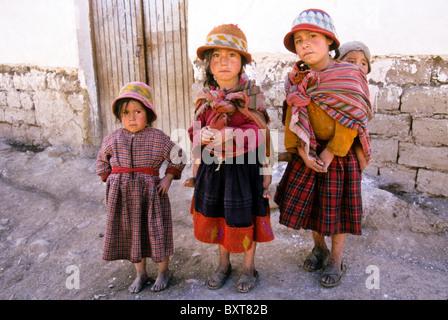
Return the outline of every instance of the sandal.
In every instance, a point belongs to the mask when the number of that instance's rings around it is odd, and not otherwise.
[[[326,259],[327,259],[330,253],[331,252],[327,249],[323,252],[314,249],[313,247],[312,251],[307,257],[304,261],[303,267],[306,271],[310,272],[314,272],[322,268]],[[310,261],[311,263],[306,264],[308,263],[305,262]]]
[[[253,276],[242,274],[240,278],[237,283],[237,291],[241,293],[247,293],[251,291],[254,287],[259,277],[259,273],[255,270],[254,271],[254,276]],[[240,289],[240,285],[244,283],[248,283],[250,285],[248,289]]]
[[[195,186],[195,177],[191,177],[189,178],[184,182],[183,186],[185,187],[189,187],[194,188]]]
[[[340,284],[341,280],[344,275],[346,271],[346,265],[343,263],[341,263],[341,270],[331,267],[326,268],[322,273],[320,279],[320,283],[323,287],[328,288],[332,288],[337,286]],[[333,280],[331,283],[325,282],[325,279],[329,280],[327,279],[329,278]]]
[[[219,272],[219,271],[210,276],[207,280],[207,285],[208,289],[215,290],[221,288],[224,284],[230,275],[231,273],[231,266],[230,264],[226,273]],[[216,286],[212,286],[210,283],[210,281],[212,281],[217,284]]]

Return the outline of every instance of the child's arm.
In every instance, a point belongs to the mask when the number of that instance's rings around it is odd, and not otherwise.
[[[271,196],[269,191],[269,187],[272,181],[272,177],[271,170],[265,165],[264,164],[262,169],[263,173],[263,198],[270,199],[271,199]]]
[[[330,152],[326,147],[320,154],[319,157],[322,160],[323,164],[323,168],[324,172],[327,172],[328,166],[330,165],[334,158],[334,154]]]
[[[107,143],[106,137],[103,141],[100,151],[98,152],[96,164],[96,172],[100,177],[103,182],[106,182],[108,177],[110,174],[112,170],[109,160],[110,158],[110,152],[108,152]]]
[[[172,180],[175,178],[175,175],[170,173],[167,173],[160,181],[158,185],[157,186],[157,191],[162,195],[166,195],[171,185]]]
[[[367,165],[367,160],[366,158],[363,150],[362,147],[356,139],[355,142],[353,145],[353,150],[355,153],[358,160],[361,172],[363,172]]]

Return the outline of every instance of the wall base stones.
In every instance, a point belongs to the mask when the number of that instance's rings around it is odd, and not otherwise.
[[[0,136],[19,141],[25,144],[45,147],[53,145],[67,147],[77,153],[90,153],[92,141],[89,135],[90,117],[89,101],[87,91],[81,87],[78,77],[77,70],[57,69],[46,69],[29,66],[12,66],[0,65]]]

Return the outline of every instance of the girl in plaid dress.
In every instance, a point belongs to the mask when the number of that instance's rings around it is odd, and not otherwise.
[[[149,257],[158,264],[158,276],[151,290],[158,291],[165,289],[171,277],[168,267],[169,256],[173,254],[173,240],[170,202],[167,194],[173,179],[179,179],[184,166],[180,160],[182,153],[166,134],[159,130],[151,127],[152,122],[156,120],[156,114],[153,107],[153,97],[151,88],[142,82],[131,82],[124,86],[112,104],[113,115],[122,122],[123,128],[114,131],[105,137],[97,157],[97,174],[107,183],[106,192],[107,222],[103,250],[103,259],[111,261],[125,259],[134,263],[137,274],[135,281],[128,287],[131,294],[141,291],[148,279],[146,268],[146,258]],[[159,170],[165,160],[169,162],[164,177],[159,179]]]
[[[308,271],[316,271],[324,267],[319,283],[325,287],[337,286],[345,272],[346,267],[342,260],[342,253],[347,233],[361,235],[362,200],[361,195],[361,172],[358,160],[352,147],[354,140],[359,139],[367,164],[370,159],[371,153],[367,124],[372,115],[366,78],[359,68],[349,63],[334,61],[328,53],[338,48],[339,44],[331,17],[323,11],[315,9],[304,10],[294,21],[292,29],[284,38],[285,47],[290,51],[298,54],[301,60],[295,64],[285,83],[286,99],[284,104],[285,142],[286,150],[295,155],[289,163],[279,184],[274,200],[279,206],[281,224],[294,229],[311,229],[315,246],[304,262],[303,268]],[[331,251],[326,247],[325,236],[331,237],[332,241]]]

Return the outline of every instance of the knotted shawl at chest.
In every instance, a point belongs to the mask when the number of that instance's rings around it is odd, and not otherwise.
[[[221,130],[227,125],[227,119],[228,115],[238,111],[253,121],[254,121],[258,128],[263,130],[266,134],[265,138],[266,144],[266,155],[270,157],[270,135],[268,125],[269,121],[264,100],[264,96],[260,88],[251,81],[242,79],[236,87],[229,90],[215,90],[214,87],[206,87],[198,91],[194,117],[195,121],[202,113],[211,108],[217,113],[209,125],[211,128]]]
[[[332,66],[322,71],[302,70],[301,61],[295,64],[285,83],[286,99],[287,104],[293,107],[291,121],[289,125],[290,129],[301,139],[302,147],[311,159],[317,158],[316,152],[317,142],[313,129],[310,123],[307,107],[311,102],[315,103],[340,124],[350,129],[357,130],[363,150],[368,162],[371,158],[371,151],[369,135],[367,125],[372,117],[372,109],[369,98],[369,91],[366,79],[358,68],[348,63],[336,63]]]

